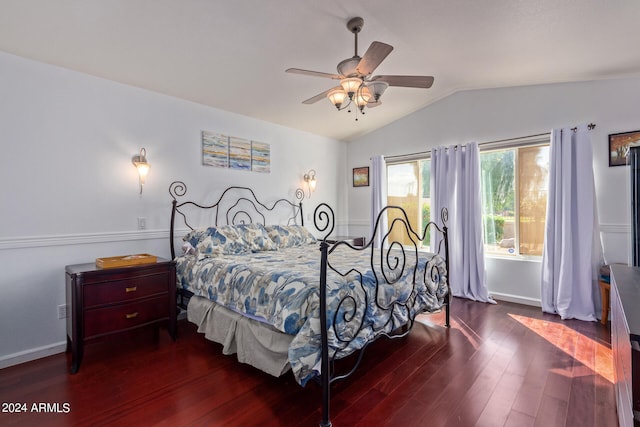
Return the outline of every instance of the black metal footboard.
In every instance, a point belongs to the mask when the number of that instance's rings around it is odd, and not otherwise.
[[[330,388],[332,383],[348,377],[358,368],[366,348],[381,335],[393,339],[405,337],[412,328],[417,315],[430,310],[445,309],[445,326],[450,327],[450,300],[448,284],[448,212],[444,208],[441,213],[442,226],[430,221],[417,233],[412,227],[405,211],[399,206],[387,206],[378,215],[375,226],[374,237],[381,226],[382,220],[388,218],[389,222],[388,230],[384,230],[382,248],[374,248],[372,238],[365,247],[355,247],[346,242],[327,243],[326,239],[320,243],[321,263],[319,297],[320,301],[321,343],[321,374],[319,378],[322,388],[322,419],[320,425],[324,427],[330,426]],[[358,280],[364,296],[364,308],[357,309],[355,299],[347,294],[332,311],[327,306],[327,275],[336,273],[342,276],[350,275]],[[341,349],[345,347],[359,335],[364,328],[373,333],[374,339],[365,343],[360,349],[355,362],[348,372],[339,375],[335,372],[334,363]],[[355,267],[345,272],[332,267],[331,254],[344,246],[355,251],[364,251],[370,254],[366,272]],[[333,210],[327,204],[319,204],[314,213],[314,225],[326,238],[333,232],[335,221]],[[402,284],[406,289],[408,276],[412,291],[390,302],[383,298],[384,302],[379,301],[382,289],[400,285],[400,279],[404,278]],[[431,306],[422,303],[421,295],[426,291],[433,292],[437,302]],[[344,334],[337,325],[351,322],[355,327],[355,333]],[[373,324],[364,322],[374,309],[383,321]],[[428,239],[432,253],[428,254],[422,250]]]

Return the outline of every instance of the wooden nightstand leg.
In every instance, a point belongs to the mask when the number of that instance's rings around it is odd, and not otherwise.
[[[72,342],[71,345],[72,359],[71,368],[70,370],[71,374],[76,374],[78,371],[82,360],[83,354],[83,344],[79,342]]]
[[[177,328],[176,321],[174,320],[170,320],[169,323],[168,331],[173,341],[176,341],[177,337]]]

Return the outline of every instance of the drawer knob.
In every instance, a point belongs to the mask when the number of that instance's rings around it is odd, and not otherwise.
[[[126,293],[133,292],[137,291],[137,287],[135,286],[133,287],[129,287],[125,288],[125,291]]]
[[[134,318],[138,316],[138,312],[134,312],[132,313],[126,314],[126,318],[129,319],[130,319]]]

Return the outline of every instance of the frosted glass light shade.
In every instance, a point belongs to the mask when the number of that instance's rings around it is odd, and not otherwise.
[[[342,89],[340,88],[336,88],[332,90],[327,94],[327,97],[333,105],[340,109],[343,103],[347,97],[347,93]]]
[[[366,86],[357,92],[356,97],[356,102],[357,106],[361,109],[365,106],[366,106],[368,102],[371,97],[371,94],[368,88]]]
[[[148,173],[150,168],[150,164],[146,161],[146,149],[143,147],[138,155],[133,156],[132,161],[133,165],[136,167],[139,177],[140,190],[140,194],[142,194],[142,190],[145,183],[146,177]]]
[[[150,168],[150,165],[147,163],[137,163],[136,165],[140,179],[140,180],[143,184],[145,180],[147,175]]]
[[[375,101],[378,101],[382,95],[388,87],[389,86],[387,82],[381,81],[373,81],[367,83],[367,86]]]
[[[360,78],[354,77],[352,78],[346,78],[341,80],[340,83],[345,92],[346,92],[350,99],[352,99],[353,95],[358,89],[362,83],[363,82]]]

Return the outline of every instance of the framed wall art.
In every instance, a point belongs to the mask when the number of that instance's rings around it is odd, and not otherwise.
[[[627,158],[630,144],[640,144],[640,130],[635,131],[621,133],[611,134],[610,133],[608,146],[609,152],[609,166],[622,166],[627,164]]]
[[[229,137],[223,134],[203,131],[202,134],[202,142],[203,164],[204,165],[227,168],[229,164],[228,142]]]
[[[369,167],[358,167],[353,169],[353,187],[364,187],[369,186]]]
[[[251,147],[252,151],[251,158],[252,163],[251,167],[252,171],[261,172],[270,172],[270,148],[269,144],[264,143],[260,142],[252,141]]]
[[[202,131],[202,157],[203,165],[232,169],[266,173],[270,173],[271,156],[269,144],[214,132]]]

